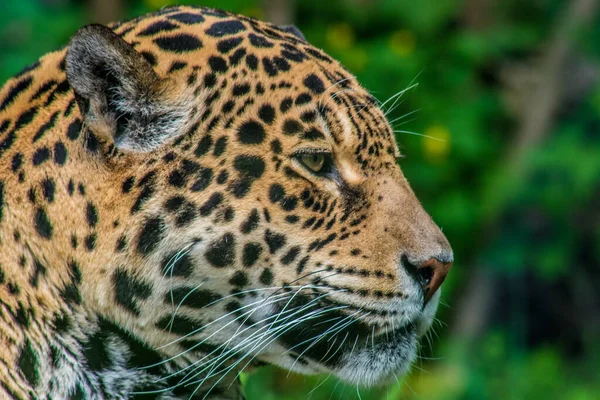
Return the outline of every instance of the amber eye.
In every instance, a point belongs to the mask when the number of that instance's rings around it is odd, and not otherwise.
[[[325,163],[325,154],[313,153],[315,154],[307,154],[300,157],[301,162],[309,169],[316,173],[321,172]]]

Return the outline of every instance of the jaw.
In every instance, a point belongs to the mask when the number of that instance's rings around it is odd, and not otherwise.
[[[417,344],[418,339],[415,328],[411,325],[391,334],[386,339],[385,334],[371,343],[367,343],[359,350],[346,355],[342,360],[341,366],[335,369],[334,374],[342,380],[350,384],[364,386],[370,386],[392,382],[407,373],[416,356]]]
[[[438,291],[423,310],[409,323],[392,331],[378,334],[374,337],[368,334],[340,334],[335,338],[329,338],[330,348],[316,352],[309,351],[305,353],[301,350],[291,351],[282,346],[278,345],[267,354],[263,354],[260,358],[267,362],[298,373],[309,374],[330,373],[350,385],[371,386],[392,383],[408,373],[413,362],[416,358],[419,338],[425,334],[432,324],[438,304],[440,295]],[[336,338],[338,343],[345,341],[344,345],[336,345]]]

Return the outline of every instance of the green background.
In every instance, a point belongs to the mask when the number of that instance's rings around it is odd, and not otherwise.
[[[436,328],[423,341],[420,356],[410,375],[400,383],[387,387],[369,389],[344,386],[333,378],[298,376],[269,366],[243,376],[248,399],[554,399],[577,400],[600,398],[600,21],[594,0],[338,0],[316,1],[264,0],[178,1],[217,7],[268,20],[295,23],[311,42],[341,61],[381,102],[414,83],[390,114],[404,158],[400,164],[419,198],[452,243],[456,261],[444,287]],[[86,23],[132,17],[168,4],[161,0],[5,0],[0,1],[0,83],[48,51],[64,46],[75,31]]]

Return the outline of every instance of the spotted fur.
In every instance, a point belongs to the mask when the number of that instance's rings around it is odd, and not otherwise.
[[[281,27],[217,10],[178,6],[108,27],[93,25],[81,29],[65,49],[50,53],[8,81],[0,91],[0,399],[242,398],[236,377],[243,368],[267,362],[305,373],[330,372],[353,384],[376,384],[407,371],[415,355],[416,341],[430,325],[440,295],[437,289],[453,258],[446,239],[421,207],[396,164],[397,152],[393,132],[377,103],[339,63],[309,44],[295,27]],[[301,162],[305,153],[324,156],[325,167],[316,173]],[[445,272],[423,266],[432,258]]]

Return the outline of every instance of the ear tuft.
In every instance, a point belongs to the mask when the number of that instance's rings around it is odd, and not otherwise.
[[[148,61],[129,44],[107,27],[100,25],[89,25],[79,30],[72,38],[66,56],[67,79],[73,88],[82,114],[88,126],[95,127],[101,131],[107,131],[118,148],[135,151],[148,151],[157,147],[165,141],[181,133],[189,115],[183,108],[176,105],[182,103],[168,100],[168,87],[167,82],[159,78]]]

